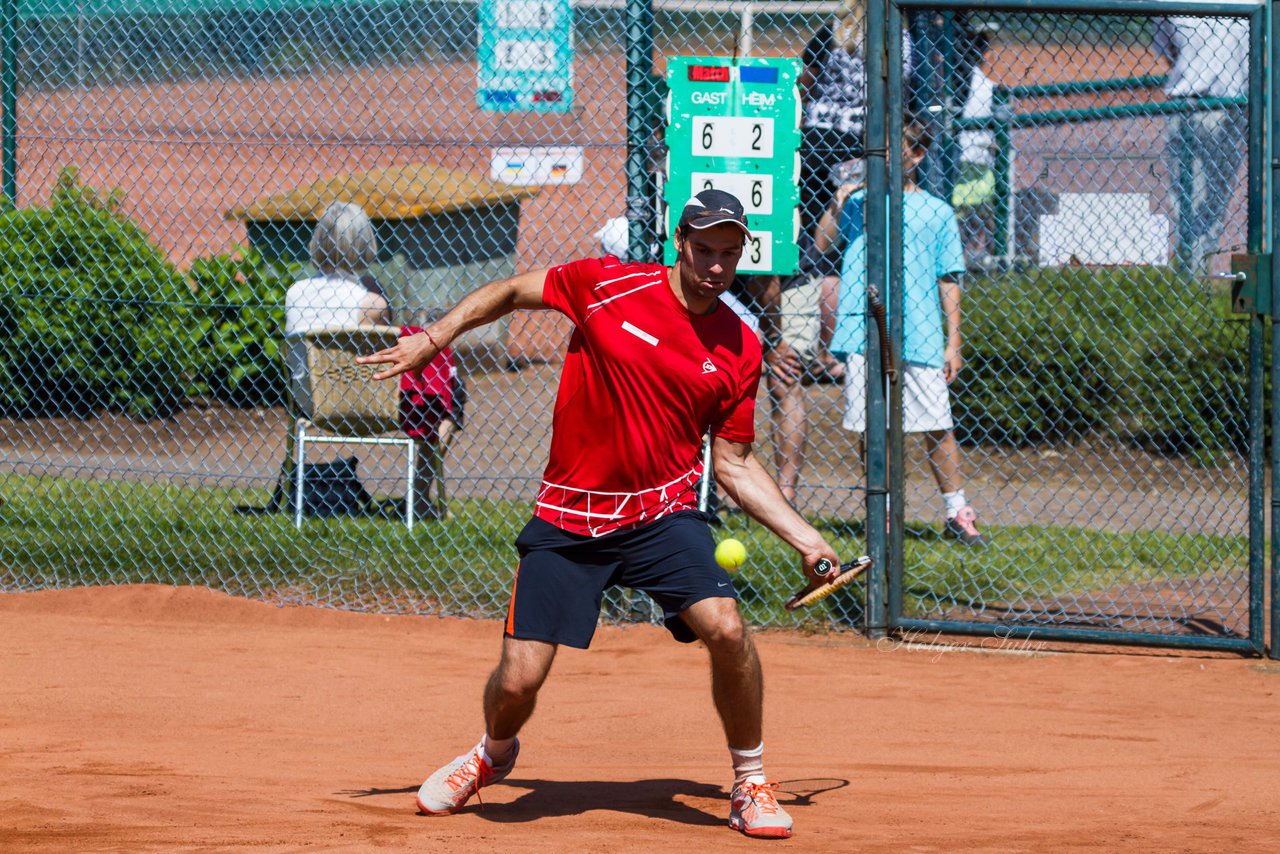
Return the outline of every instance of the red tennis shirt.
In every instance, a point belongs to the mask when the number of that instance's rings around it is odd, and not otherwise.
[[[666,266],[651,264],[625,264],[608,256],[569,263],[550,269],[544,282],[543,303],[569,317],[575,325],[564,364],[555,406],[550,454],[534,515],[568,532],[595,536],[643,524],[697,505],[694,486],[703,472],[700,451],[706,429],[732,442],[754,442],[754,405],[761,372],[761,348],[753,332],[722,302],[709,315],[692,315],[671,290]]]

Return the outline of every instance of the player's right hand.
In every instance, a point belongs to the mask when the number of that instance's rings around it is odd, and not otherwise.
[[[803,567],[806,578],[809,582],[808,590],[831,581],[840,576],[841,570],[841,563],[839,557],[829,545],[823,542],[821,547],[813,551],[807,552],[802,555]],[[825,573],[818,572],[825,567]]]
[[[383,380],[397,376],[407,371],[419,370],[425,367],[438,355],[441,350],[426,332],[420,332],[400,339],[395,345],[372,354],[355,358],[356,363],[361,364],[390,365],[372,375],[374,380]]]

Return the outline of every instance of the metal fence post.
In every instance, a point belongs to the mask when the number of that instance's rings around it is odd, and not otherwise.
[[[1010,121],[1011,111],[1009,90],[998,86],[995,90],[993,102],[993,117],[995,124],[996,159],[994,166],[995,187],[993,248],[995,257],[1011,261],[1015,229],[1011,220],[1013,208],[1012,199],[1013,192],[1011,171],[1012,159]]]
[[[1170,117],[1176,124],[1177,180],[1178,240],[1176,254],[1178,269],[1185,274],[1194,275],[1195,256],[1194,213],[1195,209],[1194,174],[1194,143],[1192,137],[1194,131],[1184,112]]]
[[[1267,112],[1269,119],[1269,150],[1265,152],[1269,165],[1269,182],[1264,182],[1268,193],[1264,213],[1270,228],[1269,252],[1273,254],[1271,269],[1271,359],[1270,368],[1271,390],[1271,519],[1270,590],[1271,596],[1269,657],[1280,660],[1280,513],[1280,467],[1275,466],[1280,457],[1280,327],[1275,312],[1280,303],[1280,265],[1274,264],[1274,255],[1280,247],[1280,221],[1276,209],[1277,196],[1280,192],[1280,148],[1274,143],[1280,130],[1280,109],[1275,94],[1280,82],[1280,16],[1269,6],[1269,53],[1270,85],[1266,88]]]
[[[1250,317],[1249,336],[1249,570],[1249,641],[1260,654],[1264,648],[1264,577],[1265,573],[1264,476],[1265,459],[1264,382],[1264,316],[1256,313]],[[1264,167],[1267,141],[1264,126],[1266,121],[1264,72],[1266,68],[1265,9],[1260,6],[1250,18],[1250,50],[1249,75],[1247,196],[1248,202],[1247,246],[1250,254],[1261,255],[1264,245],[1267,181]]]
[[[0,60],[3,64],[0,99],[0,108],[3,112],[0,129],[0,156],[3,160],[3,173],[0,177],[0,189],[3,193],[5,205],[10,208],[17,206],[16,138],[17,132],[16,104],[17,100],[17,28],[19,15],[18,0],[3,0],[3,54]]]
[[[653,114],[661,107],[653,105],[653,48],[654,15],[652,0],[627,0],[625,23],[627,134],[626,178],[627,182],[627,207],[629,255],[633,260],[648,259],[654,236],[653,194],[649,185],[650,178],[647,167],[649,135],[654,131]]]
[[[868,574],[866,605],[866,633],[873,638],[884,637],[887,628],[886,589],[887,550],[886,531],[888,487],[886,465],[885,402],[878,337],[874,323],[868,321],[866,359],[867,413],[865,439],[866,514],[866,538],[868,553],[874,561],[874,571]],[[893,0],[876,0],[868,4],[866,65],[867,71],[866,157],[868,178],[866,201],[868,299],[864,308],[869,319],[871,287],[883,287],[886,280],[886,144],[887,74],[885,48],[888,6]]]
[[[902,39],[895,36],[901,31],[901,10],[890,2],[887,19],[888,90],[887,167],[889,186],[889,207],[888,310],[891,350],[900,357],[903,351],[904,289],[903,285],[904,253],[903,236],[904,226],[902,128],[906,111],[904,101]],[[905,464],[903,422],[903,386],[899,362],[897,381],[890,383],[888,406],[889,432],[888,436],[889,540],[887,546],[888,602],[887,626],[891,628],[903,609],[903,572],[905,556]]]

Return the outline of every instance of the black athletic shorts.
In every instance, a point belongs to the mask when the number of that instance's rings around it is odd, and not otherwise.
[[[738,598],[731,578],[714,560],[714,543],[704,515],[697,511],[681,511],[642,527],[594,537],[569,533],[535,517],[525,527],[515,541],[520,556],[504,632],[514,638],[540,640],[584,649],[588,647],[598,621],[605,589],[612,585],[622,585],[648,594],[663,608],[665,626],[678,641],[689,643],[698,638],[678,614],[698,601],[709,598]]]

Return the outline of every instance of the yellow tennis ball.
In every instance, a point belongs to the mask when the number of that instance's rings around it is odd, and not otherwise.
[[[715,560],[721,567],[730,572],[736,571],[746,560],[746,550],[744,546],[738,539],[730,538],[720,541],[715,550]]]

